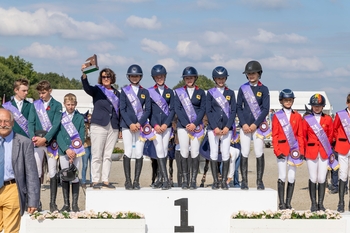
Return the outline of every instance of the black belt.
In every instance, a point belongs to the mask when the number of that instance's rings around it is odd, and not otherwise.
[[[16,183],[16,180],[14,179],[8,181],[4,181],[4,186]]]

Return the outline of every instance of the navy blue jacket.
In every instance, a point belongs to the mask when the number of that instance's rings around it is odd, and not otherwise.
[[[251,87],[254,94],[260,107],[261,113],[256,121],[246,100],[240,86],[237,98],[237,114],[239,119],[239,123],[241,127],[245,124],[248,124],[249,126],[254,123],[257,127],[259,127],[261,123],[265,120],[267,115],[268,115],[270,107],[270,100],[269,91],[267,87],[265,86],[259,81],[257,86],[249,86]]]
[[[126,94],[123,89],[121,90],[120,101],[121,124],[121,127],[125,128],[129,128],[132,123],[134,124],[138,123],[142,126],[146,123],[151,112],[151,103],[149,93],[147,89],[144,89],[140,84],[139,89],[137,95],[140,101],[144,111],[142,117],[138,120],[134,110]]]
[[[172,122],[175,114],[174,103],[174,94],[173,90],[164,85],[164,91],[162,95],[162,96],[165,100],[167,102],[169,109],[169,115],[167,116],[160,107],[156,104],[152,98],[151,99],[151,108],[150,123],[152,127],[156,127],[154,126],[157,125],[161,126],[162,124],[166,124],[168,128],[172,126]],[[158,94],[160,94],[159,90],[157,85],[153,87]]]
[[[206,108],[206,96],[204,91],[197,86],[195,86],[195,89],[191,99],[190,99],[197,115],[196,119],[193,123],[197,126],[202,123],[203,118],[205,114]],[[175,95],[175,112],[178,118],[177,127],[180,128],[186,128],[186,124],[187,125],[191,123],[177,95]],[[185,87],[187,94],[188,94],[186,86]]]
[[[105,126],[109,124],[109,122],[111,122],[112,128],[115,129],[119,129],[120,127],[120,120],[119,113],[117,114],[112,104],[108,99],[107,97],[98,86],[91,86],[89,83],[87,78],[83,79],[83,77],[81,77],[82,82],[83,86],[85,92],[93,98],[93,102],[94,108],[91,118],[91,123],[93,123],[101,126]],[[116,90],[112,87],[115,95],[120,99],[120,94],[118,90]]]
[[[230,107],[229,112],[229,118],[228,118],[223,110],[215,99],[208,90],[208,93],[207,91],[206,108],[206,112],[208,120],[208,124],[207,129],[213,130],[216,128],[218,128],[222,130],[224,127],[228,127],[231,131],[232,129],[232,125],[235,124],[236,110],[236,102],[235,95],[234,91],[230,90],[226,86],[223,95],[228,102]]]

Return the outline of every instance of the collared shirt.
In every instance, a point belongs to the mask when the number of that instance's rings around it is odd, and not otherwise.
[[[43,99],[44,108],[47,109],[47,107],[48,107],[50,102],[52,98],[51,96],[50,98],[46,103]]]
[[[13,169],[12,164],[12,156],[13,140],[14,134],[12,130],[11,132],[8,136],[4,138],[4,148],[5,152],[4,163],[4,181],[8,181],[13,179],[15,178]]]
[[[21,112],[23,105],[23,100],[17,101],[19,100],[15,99],[16,104],[19,111],[20,112]]]
[[[139,89],[139,85],[134,86],[136,85],[131,85],[132,89],[137,96]]]
[[[163,95],[164,91],[165,87],[164,89],[164,85],[162,86],[157,85],[158,87],[159,92],[161,96]]]
[[[195,89],[195,87],[187,87],[188,95],[189,93],[189,98],[191,99]]]
[[[288,109],[284,108],[283,109],[287,117],[288,121],[290,121],[290,117],[292,112],[292,109]]]
[[[72,120],[74,116],[75,111],[73,111],[70,115],[66,110],[66,113],[68,116],[70,120]]]

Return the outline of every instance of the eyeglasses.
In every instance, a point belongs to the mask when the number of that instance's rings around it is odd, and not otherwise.
[[[109,75],[105,75],[101,76],[103,79],[110,79],[112,77]]]

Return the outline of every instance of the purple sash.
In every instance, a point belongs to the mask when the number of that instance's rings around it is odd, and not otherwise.
[[[344,110],[337,112],[337,113],[340,119],[340,121],[347,136],[348,140],[349,143],[350,141],[350,120],[348,112],[345,110]]]
[[[290,147],[290,153],[288,157],[288,164],[292,166],[300,166],[303,164],[303,160],[300,157],[300,152],[298,142],[295,137],[294,133],[289,121],[288,120],[286,115],[283,110],[279,110],[276,114],[277,119],[278,119],[280,124],[287,139],[288,143]]]
[[[42,129],[48,132],[52,127],[52,125],[45,108],[44,107],[43,100],[39,99],[39,100],[34,101],[34,103],[33,103],[40,122],[42,126]]]
[[[103,86],[101,85],[97,85],[100,89],[106,96],[107,98],[112,104],[114,108],[117,115],[119,115],[119,102],[120,104],[118,97],[113,93],[115,92],[110,91]]]
[[[85,154],[85,152],[83,144],[78,132],[72,121],[66,112],[65,111],[62,115],[61,123],[62,125],[65,129],[70,137],[71,143],[72,144],[68,147],[71,149],[76,152],[76,157],[79,157]]]
[[[325,150],[328,156],[328,169],[331,170],[331,169],[336,170],[339,168],[339,164],[337,160],[336,160],[332,150],[331,145],[325,132],[320,124],[319,124],[314,116],[310,114],[310,115],[305,116],[304,120],[305,119],[317,137],[321,144]]]
[[[159,107],[168,117],[169,114],[169,107],[165,99],[156,91],[154,87],[153,87],[148,88],[148,89],[150,96],[153,100]]]
[[[130,85],[123,88],[123,89],[127,96],[133,108],[138,120],[142,117],[144,111],[143,110],[141,103],[139,99],[132,89],[132,88]],[[140,136],[140,140],[143,141],[149,140],[153,140],[157,137],[156,136],[153,129],[149,123],[148,120],[141,128]]]
[[[261,110],[258,103],[250,86],[249,83],[246,83],[241,86],[242,91],[247,102],[251,111],[252,112],[255,119],[256,120],[259,116],[261,114]],[[257,132],[257,136],[263,139],[264,138],[269,138],[271,134],[271,129],[265,119],[258,127]]]
[[[223,95],[218,89],[218,88],[215,87],[211,89],[210,88],[209,92],[220,106],[227,117],[228,118],[230,118],[230,108],[229,103]],[[232,132],[232,136],[231,141],[233,144],[236,140],[237,142],[238,135],[239,134],[235,133],[236,129],[235,121],[232,126],[233,127]]]
[[[192,123],[196,120],[197,116],[197,115],[190,99],[184,87],[180,87],[175,90],[176,93],[191,123]],[[204,133],[203,124],[199,124],[194,131],[195,132],[188,132],[189,137],[192,139],[195,137],[199,138],[200,140],[203,136],[204,138]]]
[[[12,112],[14,117],[14,119],[16,122],[20,127],[26,134],[29,138],[28,126],[28,122],[27,120],[19,110],[15,106],[14,107],[10,101],[7,102],[2,105],[5,109],[6,109]]]

